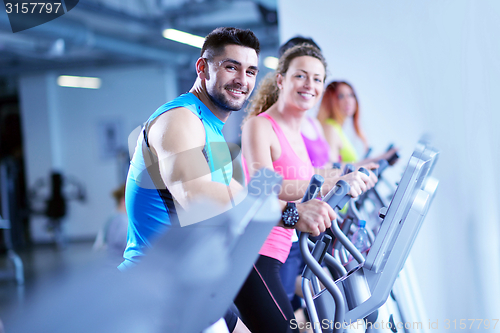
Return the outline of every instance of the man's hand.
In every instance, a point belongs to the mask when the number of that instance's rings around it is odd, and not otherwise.
[[[317,236],[331,226],[331,221],[338,217],[332,207],[325,202],[313,199],[304,203],[300,203],[296,205],[299,216],[299,219],[295,227],[299,231],[310,233],[314,236]]]

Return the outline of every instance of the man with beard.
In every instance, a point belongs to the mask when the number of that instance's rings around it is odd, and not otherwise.
[[[130,167],[126,185],[126,207],[129,220],[127,247],[124,253],[124,260],[119,269],[124,270],[138,262],[153,240],[173,226],[179,226],[178,208],[186,210],[196,198],[209,198],[224,205],[233,202],[233,196],[244,188],[232,178],[232,164],[230,153],[221,131],[231,112],[240,110],[254,88],[258,71],[259,41],[251,31],[232,28],[217,28],[207,36],[196,64],[197,78],[189,93],[184,94],[160,107],[147,121],[139,138]],[[327,204],[317,200],[300,204],[303,214],[294,225],[298,230],[317,234],[329,227],[336,214]],[[244,325],[228,312],[225,318],[231,331],[235,332]],[[282,208],[285,209],[286,203],[282,201]]]
[[[254,88],[258,67],[259,41],[251,31],[232,28],[218,28],[207,36],[199,58],[196,63],[197,78],[190,91],[163,105],[150,116],[139,137],[134,155],[131,162],[126,185],[126,206],[129,222],[127,247],[124,254],[125,261],[118,267],[122,270],[138,261],[143,254],[145,248],[150,247],[152,240],[173,226],[179,226],[178,212],[177,208],[186,210],[195,198],[207,197],[223,204],[231,202],[231,195],[240,191],[243,187],[232,178],[232,166],[230,153],[221,131],[224,124],[232,111],[240,110]]]

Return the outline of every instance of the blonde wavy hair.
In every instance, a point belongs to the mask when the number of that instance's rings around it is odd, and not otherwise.
[[[305,56],[311,56],[321,61],[325,68],[325,72],[326,74],[327,63],[320,50],[316,47],[308,43],[304,43],[295,46],[289,49],[280,57],[277,69],[273,72],[267,74],[261,81],[253,96],[250,100],[247,110],[247,115],[243,122],[243,124],[250,118],[256,116],[270,108],[278,100],[279,94],[279,89],[277,85],[277,77],[280,73],[283,77],[288,70],[292,60],[298,57]]]

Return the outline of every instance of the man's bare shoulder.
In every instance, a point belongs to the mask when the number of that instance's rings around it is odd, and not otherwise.
[[[205,133],[203,125],[200,119],[189,109],[184,107],[178,107],[167,111],[157,117],[151,124],[148,134],[150,145],[156,150],[165,149],[171,151],[183,150],[196,147],[203,147],[205,143]]]
[[[151,129],[154,126],[165,129],[178,128],[182,128],[188,131],[192,126],[197,127],[203,126],[198,116],[195,115],[192,111],[185,107],[178,107],[167,111],[158,116],[152,123],[150,127]],[[179,126],[180,123],[183,126]]]

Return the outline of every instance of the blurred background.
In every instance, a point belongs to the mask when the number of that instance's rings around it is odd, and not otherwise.
[[[298,34],[313,38],[322,49],[329,65],[328,80],[346,80],[355,87],[360,103],[362,125],[375,153],[382,152],[391,142],[400,148],[402,159],[391,171],[397,176],[401,174],[419,138],[426,134],[442,154],[433,175],[441,181],[438,193],[412,251],[414,266],[429,320],[494,319],[500,315],[500,177],[495,169],[500,163],[500,102],[497,95],[500,90],[500,2],[493,0],[463,0],[404,2],[393,0],[378,2],[363,0],[355,1],[241,0],[82,0],[70,12],[48,23],[13,34],[6,13],[0,12],[0,148],[2,216],[10,221],[10,229],[4,229],[1,245],[6,258],[8,248],[15,249],[24,264],[27,291],[35,287],[40,276],[48,279],[56,273],[91,260],[91,248],[97,234],[116,207],[111,193],[125,181],[130,152],[136,141],[135,131],[160,105],[189,90],[196,77],[194,64],[199,55],[200,39],[218,26],[232,26],[254,30],[262,45],[259,80],[272,70],[279,44]],[[0,308],[23,302],[24,292],[15,287],[15,282],[5,278],[0,284]],[[238,143],[243,112],[234,112],[224,129],[228,141]],[[188,37],[178,31],[194,35]]]

